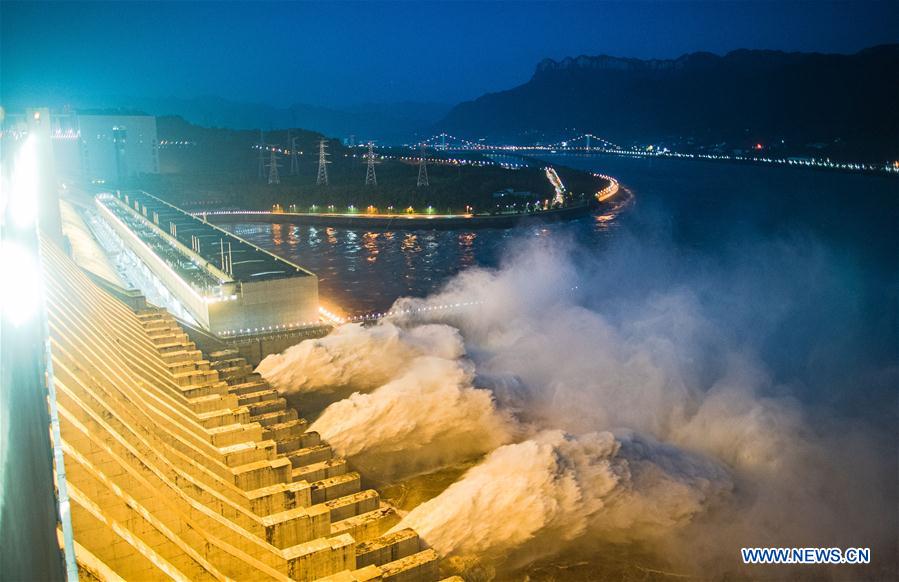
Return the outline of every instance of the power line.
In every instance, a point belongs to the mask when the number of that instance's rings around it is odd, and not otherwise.
[[[427,161],[425,149],[425,144],[421,142],[420,149],[420,154],[418,178],[417,183],[417,187],[429,187],[429,182],[427,168]]]
[[[257,146],[259,150],[258,169],[258,178],[262,179],[264,175],[265,165],[264,149],[265,147],[263,130],[260,129],[260,135],[259,142]]]
[[[280,180],[278,168],[279,164],[277,156],[276,148],[270,148],[270,155],[268,179],[268,184],[280,184]]]
[[[290,175],[299,175],[299,163],[297,147],[296,145],[297,137],[292,136],[292,132],[288,129],[288,140],[290,151]]]
[[[365,184],[377,186],[377,180],[375,170],[375,164],[374,143],[369,140],[367,153],[365,156],[367,160],[367,168]]]
[[[317,185],[328,185],[329,181],[327,169],[327,164],[331,162],[327,158],[328,154],[327,151],[327,142],[324,138],[319,141],[319,160],[317,180]]]

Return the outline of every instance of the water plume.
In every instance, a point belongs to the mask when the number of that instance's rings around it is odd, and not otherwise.
[[[809,576],[889,578],[896,570],[896,515],[884,515],[883,507],[896,507],[895,424],[897,367],[890,349],[867,350],[872,341],[895,345],[895,331],[861,342],[852,278],[826,248],[806,239],[741,241],[734,256],[698,257],[686,251],[622,237],[599,255],[587,256],[577,244],[554,237],[515,244],[499,269],[467,269],[430,298],[399,300],[393,311],[412,313],[367,329],[338,329],[338,338],[300,347],[279,366],[264,365],[280,390],[328,391],[337,385],[357,392],[331,405],[313,426],[365,473],[386,481],[487,455],[439,496],[414,509],[403,521],[451,559],[519,567],[566,549],[589,554],[600,544],[628,544],[658,554],[668,566],[706,578],[783,577],[784,570],[747,569],[738,559],[740,546],[869,547],[882,559],[875,570],[808,569]],[[460,303],[474,306],[452,313],[427,307]],[[857,343],[843,341],[844,331]]]
[[[464,362],[432,356],[422,356],[412,360],[396,378],[368,393],[357,392],[329,406],[311,427],[322,435],[340,455],[347,457],[366,477],[383,482],[399,477],[405,477],[475,458],[509,441],[516,429],[511,417],[496,410],[490,391],[473,387],[473,368]]]
[[[529,241],[516,246],[499,269],[474,269],[462,273],[429,299],[401,299],[393,309],[423,315],[396,318],[396,324],[409,327],[438,320],[460,329],[479,384],[492,390],[499,407],[535,429],[560,429],[574,435],[607,430],[619,435],[623,458],[636,452],[623,435],[630,434],[640,442],[656,442],[677,457],[683,455],[728,468],[733,493],[718,496],[712,512],[675,479],[658,488],[644,482],[623,509],[643,507],[646,511],[603,512],[602,525],[580,539],[608,542],[629,540],[650,548],[681,569],[714,577],[752,575],[738,560],[739,548],[748,545],[876,547],[883,557],[881,572],[895,572],[896,517],[881,519],[882,509],[897,503],[894,448],[896,392],[884,387],[897,378],[897,366],[865,354],[865,343],[847,345],[840,334],[859,325],[851,321],[854,305],[838,260],[816,242],[803,239],[741,241],[734,256],[702,257],[625,238],[599,256],[584,258],[578,246],[559,239]],[[443,508],[443,502],[423,505],[410,517],[452,555],[468,554],[477,538],[456,543],[433,524],[452,525]],[[485,548],[497,548],[497,554],[531,547],[526,539],[508,537],[500,525],[479,523]],[[468,494],[489,523],[506,518],[488,510],[493,500],[487,487],[448,488],[458,504]],[[854,366],[864,387],[841,379],[844,372],[821,376],[822,355],[838,350],[833,356]],[[435,318],[428,306],[474,301],[474,308]],[[680,491],[684,510],[649,511],[654,502],[665,503],[670,490]],[[544,522],[551,533],[556,519],[581,532],[575,515],[562,511]],[[851,403],[859,397],[869,404],[849,415],[833,403]],[[667,475],[656,453],[647,474]],[[820,335],[784,334],[797,325],[817,330]],[[545,467],[544,457],[526,453],[521,451],[535,467]],[[475,469],[471,477],[489,481],[487,469]],[[813,289],[815,309],[803,302]],[[534,497],[543,495],[541,487],[533,486]],[[524,562],[535,552],[523,549]],[[895,342],[895,334],[880,339]]]
[[[607,540],[622,541],[660,536],[685,523],[715,497],[732,487],[726,471],[717,464],[630,434],[619,440],[611,432],[590,433],[576,437],[557,431],[543,431],[524,441],[499,447],[436,498],[427,501],[407,514],[397,528],[412,527],[442,555],[464,562],[475,558],[480,564],[501,562],[506,569],[555,553],[589,531]]]
[[[256,370],[275,388],[301,410],[307,418],[313,418],[331,402],[344,398],[355,392],[369,392],[393,379],[403,372],[416,357],[426,355],[453,360],[464,355],[464,345],[457,329],[448,326],[435,324],[403,329],[386,322],[377,325],[366,327],[360,324],[342,325],[324,338],[303,341],[279,354],[272,354],[263,359]]]

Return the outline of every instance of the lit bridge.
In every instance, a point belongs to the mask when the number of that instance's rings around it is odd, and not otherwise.
[[[554,154],[563,153],[595,153],[647,158],[659,157],[664,158],[756,163],[858,172],[880,172],[899,175],[899,161],[887,162],[882,164],[859,162],[835,161],[825,158],[794,157],[714,153],[690,153],[673,151],[667,148],[643,147],[637,146],[625,147],[591,133],[585,133],[569,139],[550,143],[518,144],[491,143],[484,140],[473,140],[456,136],[443,132],[406,146],[416,150],[424,146],[437,151],[465,152],[469,151]],[[520,165],[479,160],[435,158],[427,158],[427,163],[453,163],[461,165],[497,165],[522,168],[525,164]],[[288,148],[266,144],[255,144],[254,148],[281,155],[291,155],[292,151]],[[414,156],[398,157],[398,159],[417,162],[421,158]],[[379,155],[380,158],[396,158],[388,155]]]
[[[413,147],[418,147],[423,144],[436,150],[455,151],[501,151],[523,153],[531,152],[548,154],[565,153],[598,153],[649,158],[653,157],[758,163],[789,166],[867,172],[882,172],[890,174],[899,174],[899,161],[877,164],[873,163],[832,161],[828,158],[817,158],[711,153],[688,153],[673,151],[667,148],[641,147],[624,147],[591,133],[585,133],[570,139],[544,144],[540,143],[519,145],[490,143],[482,140],[475,141],[445,133],[440,133],[423,140]]]
[[[474,141],[454,136],[447,133],[441,133],[425,139],[420,143],[438,150],[468,151],[481,150],[528,151],[601,151],[605,150],[624,151],[624,149],[610,141],[590,133],[586,133],[568,140],[564,140],[553,143],[524,145],[492,144],[482,141]]]

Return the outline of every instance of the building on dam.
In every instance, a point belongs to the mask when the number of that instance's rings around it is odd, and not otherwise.
[[[256,246],[198,217],[193,216],[149,194],[140,191],[119,192],[100,195],[96,200],[100,213],[131,252],[141,260],[177,299],[184,308],[201,327],[221,337],[299,328],[316,325],[320,319],[317,276],[301,267]]]
[[[24,114],[8,113],[3,121],[4,134],[15,136],[26,134],[34,129],[32,119],[36,113],[47,120],[44,125],[52,152],[52,161],[55,172],[60,180],[102,183],[115,183],[140,174],[159,174],[159,155],[156,117],[138,112],[106,111],[102,110],[64,111],[51,111],[47,109],[32,108],[26,110]]]

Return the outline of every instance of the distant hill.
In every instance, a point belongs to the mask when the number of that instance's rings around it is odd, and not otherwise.
[[[750,50],[737,50],[722,56],[699,52],[668,60],[644,60],[606,56],[585,56],[540,62],[529,82],[509,90],[485,95],[454,107],[436,128],[460,135],[527,142],[542,137],[553,140],[586,130],[617,142],[645,142],[660,140],[714,144],[735,148],[757,143],[781,143],[792,149],[814,148],[882,160],[899,158],[899,81],[899,45],[882,45],[848,55]]]

